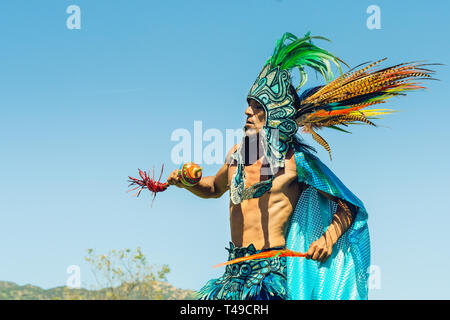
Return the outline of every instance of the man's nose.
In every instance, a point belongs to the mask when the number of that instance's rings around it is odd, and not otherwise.
[[[250,116],[254,115],[253,114],[253,108],[252,110],[251,105],[250,107],[249,105],[245,111],[245,115]]]

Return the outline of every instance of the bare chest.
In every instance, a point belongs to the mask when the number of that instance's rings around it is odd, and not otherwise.
[[[295,162],[290,159],[286,159],[284,168],[280,168],[275,174],[274,179],[272,183],[272,187],[268,193],[275,194],[288,192],[292,184],[297,182],[297,174],[296,169]],[[257,183],[270,179],[271,176],[269,175],[270,171],[268,165],[262,164],[259,160],[253,164],[244,166],[245,182],[245,188],[251,187]],[[235,164],[231,164],[228,170],[228,186],[230,186],[237,167]]]
[[[285,242],[285,231],[289,218],[292,213],[299,196],[301,192],[301,188],[297,181],[297,176],[295,163],[289,159],[286,159],[284,168],[282,168],[276,173],[270,190],[258,198],[245,200],[235,206],[230,200],[230,219],[232,242],[239,246],[245,246],[252,243],[258,248],[268,248],[276,246],[284,246]],[[245,177],[245,187],[247,188],[259,182],[269,178],[267,170],[262,164],[257,162],[257,163],[244,167]],[[230,165],[228,175],[228,182],[230,185],[236,169],[236,165]]]

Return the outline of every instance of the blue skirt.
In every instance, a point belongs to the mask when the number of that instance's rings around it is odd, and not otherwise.
[[[276,258],[250,260],[226,266],[225,274],[222,277],[208,281],[206,285],[196,293],[199,300],[283,300],[287,298],[286,281],[286,257],[274,257]],[[283,249],[281,248],[273,248],[261,250],[256,250],[252,243],[247,247],[236,247],[230,241],[230,249],[226,248],[229,253],[228,261],[238,258],[270,250]]]

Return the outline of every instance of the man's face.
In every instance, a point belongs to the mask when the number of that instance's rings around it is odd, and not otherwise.
[[[265,111],[261,104],[255,101],[256,100],[249,99],[249,104],[245,112],[246,117],[247,115],[247,120],[245,124],[245,135],[252,135],[258,133],[263,127],[265,123]]]

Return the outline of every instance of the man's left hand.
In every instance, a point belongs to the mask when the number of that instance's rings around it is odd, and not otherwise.
[[[333,242],[329,239],[327,239],[326,235],[323,235],[322,237],[312,243],[306,254],[306,259],[310,259],[315,260],[320,262],[324,262],[331,256],[332,252]]]

